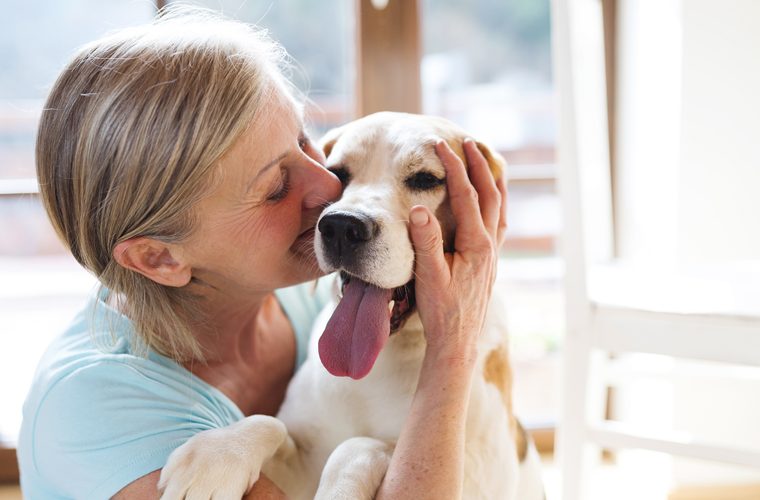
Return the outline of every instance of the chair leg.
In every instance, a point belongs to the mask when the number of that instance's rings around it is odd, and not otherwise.
[[[606,386],[602,375],[604,360],[602,353],[592,351],[586,339],[569,336],[564,347],[562,424],[559,430],[558,456],[562,474],[562,500],[588,500],[590,492],[590,474],[599,462],[601,454],[599,447],[589,441],[587,430],[590,423],[604,418],[604,410],[606,399]]]

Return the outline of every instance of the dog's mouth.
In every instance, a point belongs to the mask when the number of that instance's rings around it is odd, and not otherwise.
[[[389,303],[388,307],[391,312],[390,325],[390,335],[394,334],[403,326],[407,318],[413,313],[416,304],[415,299],[415,283],[413,279],[403,285],[392,289],[392,299]],[[352,279],[358,280],[359,278],[354,277],[344,271],[340,271],[341,285],[341,300],[347,285]]]
[[[361,379],[369,373],[389,336],[399,330],[415,308],[414,280],[394,289],[383,289],[341,271],[341,298],[319,341],[319,354],[323,364],[330,373],[337,376],[348,376],[355,379]]]

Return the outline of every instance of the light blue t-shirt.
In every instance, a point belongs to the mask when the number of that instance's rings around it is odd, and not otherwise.
[[[18,452],[22,491],[27,499],[107,499],[133,481],[164,466],[171,452],[198,432],[229,425],[244,417],[239,408],[221,392],[173,361],[152,351],[146,356],[134,355],[128,338],[134,331],[130,321],[97,297],[76,317],[72,325],[52,343],[40,361],[33,383],[24,405]],[[277,299],[294,327],[297,349],[296,367],[305,359],[309,334],[315,318],[330,297],[332,279],[321,279],[316,289],[311,283],[276,291]]]

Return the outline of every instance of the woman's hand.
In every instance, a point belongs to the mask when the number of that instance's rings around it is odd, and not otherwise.
[[[416,298],[427,341],[427,348],[417,387],[410,410],[382,484],[377,494],[376,499],[461,498],[464,480],[465,427],[474,363],[477,358],[477,342],[481,332],[495,274],[497,250],[502,242],[506,226],[506,192],[503,180],[495,182],[485,159],[473,141],[465,141],[464,148],[468,169],[443,141],[435,146],[447,173],[447,182],[452,211],[457,224],[453,254],[443,254],[441,227],[428,208],[417,206],[412,208],[410,230],[416,254]]]
[[[506,190],[503,176],[496,182],[487,163],[474,141],[467,139],[463,145],[467,163],[467,168],[445,141],[439,141],[434,147],[445,168],[451,208],[457,225],[453,254],[443,254],[441,225],[429,210],[421,205],[413,207],[410,214],[410,232],[416,255],[416,298],[428,345],[426,353],[454,360],[474,362],[477,355],[477,342],[482,329],[495,275],[498,249],[503,242],[506,228]]]

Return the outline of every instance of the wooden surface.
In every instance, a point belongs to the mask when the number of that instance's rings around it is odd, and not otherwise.
[[[617,42],[617,0],[602,0],[602,9],[603,25],[606,92],[607,121],[609,148],[610,181],[612,193],[617,192],[616,181],[616,145],[615,140],[616,128],[615,124],[617,107],[616,102],[617,69],[616,64]],[[612,219],[616,221],[615,212],[616,207],[613,197],[612,210]],[[618,254],[617,247],[613,253]]]
[[[22,500],[23,497],[19,488],[17,485],[0,485],[0,500]]]
[[[19,474],[16,457],[15,449],[9,448],[0,448],[0,484],[7,483],[14,483],[18,482]]]
[[[421,50],[420,8],[418,0],[390,0],[385,8],[381,10],[374,8],[370,0],[358,0],[357,51],[357,112],[360,117],[379,111],[395,111],[415,113],[421,113],[421,87],[420,72]]]
[[[673,490],[668,496],[668,500],[757,500],[760,496],[760,484],[748,484],[744,485],[697,486],[687,487],[680,487]]]

